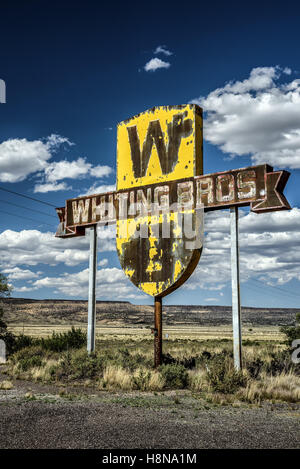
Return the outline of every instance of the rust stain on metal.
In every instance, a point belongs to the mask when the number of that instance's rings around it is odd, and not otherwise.
[[[56,236],[61,237],[83,236],[86,227],[116,223],[116,246],[121,265],[128,278],[141,290],[155,297],[163,297],[180,286],[191,275],[199,260],[202,249],[201,243],[191,248],[188,237],[181,221],[185,215],[189,215],[192,227],[201,225],[199,207],[204,207],[205,211],[215,210],[237,206],[250,206],[253,212],[260,213],[276,210],[285,210],[291,208],[282,193],[289,176],[287,171],[274,171],[269,165],[263,165],[204,175],[202,173],[202,109],[192,104],[179,106],[164,106],[151,109],[120,123],[118,127],[117,162],[117,191],[104,194],[98,194],[66,200],[66,207],[57,209],[60,223]]]
[[[203,168],[202,143],[202,110],[198,105],[190,104],[179,106],[163,106],[153,108],[118,124],[117,147],[117,190],[125,189],[200,175],[202,174]]]
[[[163,183],[151,184],[136,188],[72,199],[66,200],[66,206],[56,209],[61,224],[56,236],[62,236],[73,233],[76,227],[88,227],[95,224],[105,225],[115,223],[117,219],[122,219],[122,213],[127,213],[126,218],[134,218],[137,214],[146,212],[150,216],[152,208],[158,204],[165,203],[165,210],[177,211],[176,203],[182,202],[189,192],[182,189],[191,183],[193,187],[193,207],[203,204],[205,211],[215,210],[237,206],[246,206],[250,205],[251,211],[258,213],[291,209],[283,193],[284,189],[290,174],[286,171],[274,171],[269,165],[256,166],[200,176]],[[135,203],[137,208],[137,213],[130,210],[130,206]]]
[[[116,217],[116,246],[121,265],[128,278],[141,290],[155,297],[164,296],[180,286],[191,274],[196,266],[200,257],[201,249],[187,249],[186,244],[187,240],[180,223],[180,210],[170,210],[170,201],[178,187],[171,182],[184,177],[192,177],[202,174],[202,110],[193,104],[184,106],[171,106],[154,108],[119,124],[118,129],[117,162],[117,190],[122,192],[116,200],[127,204],[125,215]],[[195,217],[195,208],[191,205],[190,209],[191,215]]]

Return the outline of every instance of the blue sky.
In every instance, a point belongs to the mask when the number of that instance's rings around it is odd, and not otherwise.
[[[0,78],[6,82],[6,103],[0,103],[0,189],[0,219],[0,270],[8,275],[14,289],[14,296],[40,298],[87,298],[88,239],[59,240],[54,238],[57,222],[53,206],[64,206],[64,199],[111,188],[116,182],[116,124],[153,106],[198,102],[205,110],[204,143],[204,172],[208,173],[263,163],[291,171],[291,175],[285,193],[292,207],[291,211],[265,215],[249,214],[248,209],[240,210],[242,303],[249,306],[298,307],[300,296],[300,199],[299,194],[300,138],[300,69],[298,49],[300,30],[299,8],[296,2],[285,2],[285,6],[271,2],[253,2],[247,7],[240,2],[189,2],[186,7],[177,7],[175,2],[161,2],[160,7],[137,2],[115,2],[110,5],[93,2],[22,2],[10,1],[1,6],[0,55]],[[204,251],[196,271],[187,283],[164,300],[168,304],[231,304],[228,212],[218,211],[205,219],[207,234]],[[133,287],[122,272],[115,250],[113,228],[99,230],[99,248],[98,299],[125,299],[138,303],[151,303],[152,299]],[[13,194],[7,190],[45,201],[47,205]]]

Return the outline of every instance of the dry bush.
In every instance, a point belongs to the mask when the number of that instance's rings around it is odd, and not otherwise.
[[[256,402],[260,402],[266,400],[292,402],[300,402],[300,377],[296,376],[292,373],[286,373],[284,372],[276,376],[270,376],[263,372],[259,380],[253,380],[249,381],[247,387],[239,391],[237,395],[240,399],[251,403]]]
[[[190,370],[189,373],[189,388],[194,391],[198,392],[207,391],[208,389],[208,385],[206,377],[206,371],[202,369],[198,370]]]
[[[100,383],[99,387],[103,389],[114,390],[133,390],[133,384],[131,378],[131,373],[123,368],[114,366],[107,366],[103,372],[103,378]]]
[[[14,387],[12,382],[7,380],[3,380],[5,381],[0,382],[0,389],[3,390],[9,390],[14,388],[12,387]]]

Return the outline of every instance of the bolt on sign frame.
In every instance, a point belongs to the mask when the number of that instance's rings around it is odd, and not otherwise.
[[[238,207],[250,206],[250,210],[257,213],[291,209],[282,192],[291,173],[284,171],[274,171],[268,164],[203,175],[202,130],[202,109],[194,104],[184,105],[155,107],[120,123],[117,134],[117,191],[81,197],[67,200],[65,206],[56,209],[60,222],[56,235],[62,238],[84,236],[86,228],[92,228],[90,238],[90,258],[88,336],[88,351],[92,352],[95,347],[95,303],[97,234],[96,227],[116,223],[116,246],[121,266],[127,276],[137,288],[154,297],[154,366],[160,365],[162,360],[162,298],[183,284],[196,268],[201,255],[203,243],[203,212],[230,208],[231,224],[231,258],[234,361],[237,369],[241,368],[241,317],[239,269],[238,222]]]

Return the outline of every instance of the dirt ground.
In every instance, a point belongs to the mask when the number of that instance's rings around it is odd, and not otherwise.
[[[300,405],[291,404],[265,404],[261,407],[247,406],[236,407],[230,406],[213,406],[187,391],[178,392],[172,391],[161,393],[117,393],[97,391],[86,388],[64,388],[20,381],[12,381],[14,386],[11,390],[0,390],[0,449],[16,448],[51,449],[58,448],[137,449],[242,448],[299,448],[300,424]],[[0,374],[0,381],[7,380],[7,376]]]

